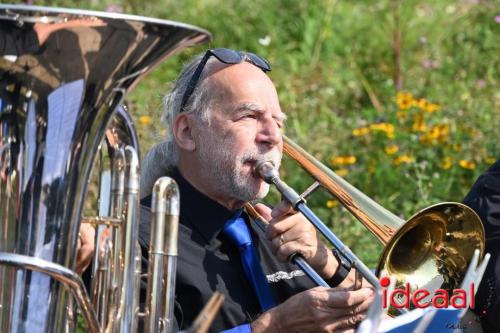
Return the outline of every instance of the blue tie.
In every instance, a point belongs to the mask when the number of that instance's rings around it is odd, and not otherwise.
[[[253,288],[257,296],[262,311],[265,311],[275,306],[275,303],[267,280],[261,267],[257,253],[252,241],[248,226],[245,223],[244,219],[237,214],[235,217],[229,220],[224,228],[224,232],[234,243],[238,248],[240,252],[242,265],[246,276]]]

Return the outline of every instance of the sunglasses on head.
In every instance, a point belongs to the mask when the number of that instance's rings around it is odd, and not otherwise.
[[[228,64],[238,64],[244,61],[251,63],[265,72],[271,71],[271,67],[267,60],[253,53],[237,51],[224,48],[218,48],[216,49],[211,49],[207,50],[194,72],[189,82],[186,90],[183,96],[180,108],[180,112],[183,112],[187,102],[193,93],[196,86],[201,76],[203,70],[210,57],[213,56],[223,63]]]

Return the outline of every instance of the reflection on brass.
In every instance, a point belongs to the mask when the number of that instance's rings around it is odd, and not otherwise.
[[[32,257],[70,269],[74,269],[78,235],[89,176],[99,146],[104,140],[109,161],[117,159],[123,164],[109,177],[123,181],[120,194],[110,194],[106,206],[100,201],[100,215],[112,217],[83,219],[97,226],[96,238],[104,232],[100,227],[112,229],[113,244],[106,242],[95,262],[108,261],[102,268],[116,275],[102,275],[100,281],[111,288],[103,295],[93,297],[97,312],[85,306],[85,318],[98,318],[99,323],[86,323],[90,330],[135,331],[137,298],[137,255],[138,157],[138,139],[127,111],[116,108],[138,81],[159,63],[184,48],[207,41],[211,34],[199,28],[175,22],[114,13],[103,13],[80,10],[8,5],[0,6],[0,33],[3,41],[0,52],[0,252]],[[76,330],[75,321],[68,320],[67,311],[72,312],[67,286],[38,271],[0,266],[0,331],[5,332],[72,332]]]
[[[484,253],[485,239],[484,230],[480,219],[472,209],[460,203],[448,202],[436,204],[417,213],[406,222],[381,206],[332,171],[288,138],[284,136],[284,152],[295,160],[318,182],[335,197],[351,213],[385,245],[377,267],[377,275],[383,272],[396,279],[396,288],[404,286],[406,282],[410,283],[411,289],[424,288],[430,291],[440,288],[450,290],[459,288],[475,249],[479,249],[482,257]]]
[[[123,224],[123,220],[115,218],[107,217],[95,216],[97,217],[82,217],[81,222],[81,223],[85,223],[90,224],[95,228],[100,225],[103,225],[109,227],[118,227]]]

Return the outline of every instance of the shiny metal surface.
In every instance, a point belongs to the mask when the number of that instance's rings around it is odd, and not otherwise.
[[[135,257],[139,254],[134,246],[137,240],[138,217],[137,213],[138,199],[136,195],[137,191],[138,165],[138,141],[136,133],[129,115],[124,107],[120,105],[115,111],[105,133],[105,138],[101,144],[99,152],[99,162],[95,171],[100,174],[99,216],[82,218],[83,223],[92,223],[97,225],[95,243],[103,246],[97,246],[94,255],[94,264],[92,268],[92,300],[102,330],[116,332],[126,330],[134,332],[137,325],[136,316],[138,286],[135,282],[141,273],[136,275]]]
[[[71,270],[67,268],[39,258],[10,253],[0,252],[0,264],[16,267],[20,269],[28,269],[45,274],[55,279],[70,289],[74,297],[79,304],[83,315],[86,319],[88,326],[88,330],[93,333],[100,333],[99,327],[95,313],[93,310],[82,280],[80,276]]]
[[[124,219],[124,236],[121,238],[123,251],[123,277],[119,287],[121,288],[118,312],[113,316],[118,323],[115,328],[114,332],[135,332],[137,328],[137,315],[139,299],[136,296],[137,292],[136,287],[136,265],[137,245],[139,229],[139,220],[138,216],[139,206],[139,177],[140,173],[139,168],[139,158],[134,148],[126,146],[124,150],[125,164],[125,203],[123,221]]]
[[[274,185],[281,194],[283,199],[287,201],[293,208],[295,210],[301,213],[333,246],[337,250],[339,255],[346,259],[351,267],[356,269],[370,284],[376,288],[380,288],[379,281],[372,271],[342,242],[317,216],[305,203],[305,200],[294,190],[279,178],[278,172],[271,163],[258,163],[256,166],[258,175],[268,183]]]
[[[173,332],[175,297],[176,270],[178,251],[178,232],[180,208],[180,195],[178,187],[175,181],[168,177],[161,177],[155,182],[152,193],[152,200],[151,211],[152,215],[151,228],[151,235],[149,245],[149,259],[147,292],[146,331],[151,333],[158,332]]]
[[[396,279],[396,288],[403,288],[406,282],[410,283],[412,289],[425,288],[431,292],[442,287],[450,292],[460,286],[475,250],[479,249],[481,258],[484,254],[485,239],[484,230],[480,219],[472,209],[460,203],[448,202],[437,204],[422,210],[406,221],[390,212],[336,174],[288,138],[284,136],[284,152],[302,166],[319,183],[329,192],[338,199],[341,204],[381,241],[385,247],[378,264],[377,275],[384,273]],[[317,227],[323,234],[329,232],[317,223]],[[310,212],[302,212],[307,216]],[[304,204],[299,202],[298,206]],[[296,200],[296,196],[291,199]]]
[[[298,145],[288,138],[284,136],[284,152],[302,166],[318,182],[327,190],[338,199],[341,204],[350,212],[369,230],[385,245],[395,232],[405,221],[372,200],[362,192],[350,184],[316,159]]]
[[[406,282],[410,282],[412,291],[418,288],[424,288],[428,290],[445,289],[449,291],[459,287],[476,249],[480,250],[480,258],[484,256],[484,230],[477,214],[469,207],[460,203],[446,202],[431,206],[417,213],[398,229],[395,234],[385,246],[377,268],[377,272],[386,271],[388,275],[396,277],[396,287],[403,287]]]
[[[152,251],[148,273],[148,287],[152,296],[144,312],[140,314],[138,304],[141,273],[141,253],[138,241],[138,201],[139,185],[138,160],[136,152],[137,138],[133,125],[124,108],[119,106],[106,130],[105,138],[99,151],[100,162],[95,167],[100,174],[99,216],[82,218],[82,223],[90,223],[97,226],[96,244],[103,244],[97,247],[94,259],[97,263],[92,269],[92,299],[102,332],[136,332],[139,317],[143,318],[147,331],[152,332],[172,332],[177,248],[177,230],[179,210],[179,202],[178,191],[173,181],[162,179],[155,188],[152,203],[152,227],[154,231],[150,244]]]
[[[22,6],[0,5],[0,34],[6,38],[0,57],[0,251],[35,257],[72,269],[75,265],[75,251],[83,200],[92,163],[116,107],[138,80],[160,62],[181,49],[207,40],[210,36],[206,31],[184,24],[133,16],[85,11]],[[67,310],[67,291],[55,280],[43,273],[0,265],[0,332],[60,332],[64,330]]]

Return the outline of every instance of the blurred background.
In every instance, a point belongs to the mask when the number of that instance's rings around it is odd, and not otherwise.
[[[286,134],[355,186],[385,207],[403,218],[407,218],[429,205],[443,201],[461,201],[478,175],[500,156],[500,9],[495,1],[477,0],[404,1],[266,0],[245,1],[233,0],[148,0],[89,0],[43,1],[31,0],[12,3],[118,12],[174,20],[196,25],[208,30],[215,36],[210,45],[190,49],[168,60],[146,77],[126,99],[140,136],[142,155],[166,135],[161,119],[162,95],[166,93],[187,59],[209,47],[225,47],[254,52],[268,59],[274,68],[270,74],[278,89],[282,108],[288,115]],[[375,266],[382,248],[378,241],[334,200],[325,193],[320,193],[309,199],[309,203],[340,238],[371,267]],[[304,190],[311,182],[300,169],[287,160],[282,169],[283,178],[296,189]],[[269,203],[274,204],[280,199],[274,192]]]

